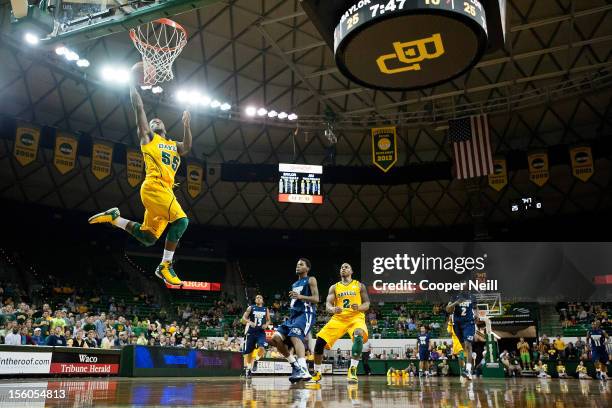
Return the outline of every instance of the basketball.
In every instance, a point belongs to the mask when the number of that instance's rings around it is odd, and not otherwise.
[[[148,85],[152,85],[155,77],[155,67],[151,65],[147,65],[147,74],[145,77],[145,69],[142,60],[131,67],[133,81],[134,80],[140,86]]]

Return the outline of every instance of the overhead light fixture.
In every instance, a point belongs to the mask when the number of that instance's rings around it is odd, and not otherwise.
[[[225,103],[221,105],[220,108],[222,111],[226,111],[231,109],[231,105],[229,103]]]
[[[124,84],[130,81],[130,73],[127,69],[123,68],[118,68],[107,66],[102,68],[101,73],[102,78],[107,82]]]
[[[153,94],[159,94],[163,92],[163,88],[160,86],[154,86],[156,87],[152,87],[151,90]]]
[[[63,46],[60,46],[55,49],[56,54],[62,56],[60,55],[65,55],[68,51],[68,49],[67,48]]]
[[[259,108],[257,111],[257,115],[260,116],[264,116],[269,112],[264,108]]]
[[[287,119],[291,121],[295,120],[299,117],[296,114],[292,113],[288,115]]]
[[[201,96],[199,103],[203,106],[209,106],[211,103],[211,98],[205,95]]]
[[[183,90],[179,90],[176,94],[176,98],[178,101],[182,103],[186,103],[188,99],[188,97],[187,92]]]
[[[24,36],[24,39],[28,44],[33,45],[37,45],[39,42],[39,37],[34,34],[30,32],[26,32]]]
[[[217,100],[213,100],[210,104],[211,107],[216,109],[217,108],[221,106],[221,102],[220,102]]]
[[[287,118],[288,114],[284,112],[280,112],[278,115],[279,120],[280,119],[284,119]]]
[[[254,107],[250,106],[246,108],[245,113],[249,116],[255,116],[257,111],[258,110]]]
[[[70,61],[76,61],[80,59],[79,56],[76,52],[68,50],[68,52],[64,55],[67,60]]]
[[[268,117],[270,118],[274,118],[278,116],[278,113],[274,110],[272,110],[268,112]]]
[[[90,62],[86,59],[78,59],[76,63],[77,66],[82,68],[86,68],[90,66]]]

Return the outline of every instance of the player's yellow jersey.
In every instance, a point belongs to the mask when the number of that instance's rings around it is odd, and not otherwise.
[[[350,306],[354,304],[361,305],[362,302],[360,293],[361,291],[361,286],[360,282],[356,280],[353,280],[346,285],[340,281],[341,282],[336,283],[335,288],[336,301],[335,306],[343,309],[342,313],[338,316],[341,318],[352,318],[358,316],[364,316],[363,312],[352,310]]]
[[[447,326],[447,330],[450,335],[451,333],[452,343],[452,354],[454,355],[458,355],[462,350],[463,352],[463,347],[459,340],[454,331],[452,315],[451,314],[451,319],[449,319]]]
[[[144,159],[146,176],[145,181],[160,181],[170,188],[174,185],[174,181],[175,175],[180,165],[180,156],[177,149],[177,145],[175,141],[165,139],[158,134],[154,133],[151,141],[145,145],[141,145],[141,149]]]

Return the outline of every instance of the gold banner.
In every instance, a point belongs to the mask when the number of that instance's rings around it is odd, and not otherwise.
[[[392,168],[397,161],[397,140],[396,127],[385,127],[381,128],[371,128],[372,144],[372,163],[385,173]]]
[[[20,126],[16,129],[16,133],[14,147],[14,157],[22,166],[26,166],[36,160],[40,138],[40,129],[35,127]]]
[[[499,192],[506,186],[508,182],[507,171],[507,163],[505,159],[493,159],[493,167],[494,169],[493,174],[488,174],[488,180],[490,187]]]
[[[77,138],[71,135],[64,133],[58,133],[56,137],[53,162],[58,171],[63,175],[74,169],[76,162],[78,142]]]
[[[594,168],[591,147],[587,146],[582,146],[580,147],[575,147],[570,149],[570,153],[572,168],[572,172],[575,177],[585,182],[589,180],[594,173]]]
[[[128,183],[133,187],[137,186],[141,182],[143,177],[144,163],[142,154],[140,151],[133,149],[128,149],[126,156],[127,175]]]
[[[202,166],[193,163],[187,165],[187,181],[188,193],[192,198],[196,198],[200,194],[202,190],[203,170]]]
[[[550,177],[548,155],[546,152],[541,152],[537,153],[532,153],[528,154],[528,163],[529,175],[530,181],[537,185],[541,187],[546,184]]]
[[[94,175],[98,180],[102,180],[111,175],[112,165],[113,145],[108,143],[102,142],[95,142],[92,149],[91,170]]]

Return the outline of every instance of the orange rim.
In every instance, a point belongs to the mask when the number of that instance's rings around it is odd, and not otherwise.
[[[143,46],[143,47],[153,49],[157,51],[168,52],[174,51],[185,46],[186,40],[181,41],[181,43],[174,47],[161,47],[155,46],[143,41],[137,37],[135,29],[131,28],[129,32],[130,37],[135,44],[137,43]],[[170,26],[183,32],[185,37],[188,35],[186,29],[178,23],[174,21],[167,18],[161,18],[152,22],[156,23],[163,24]]]

